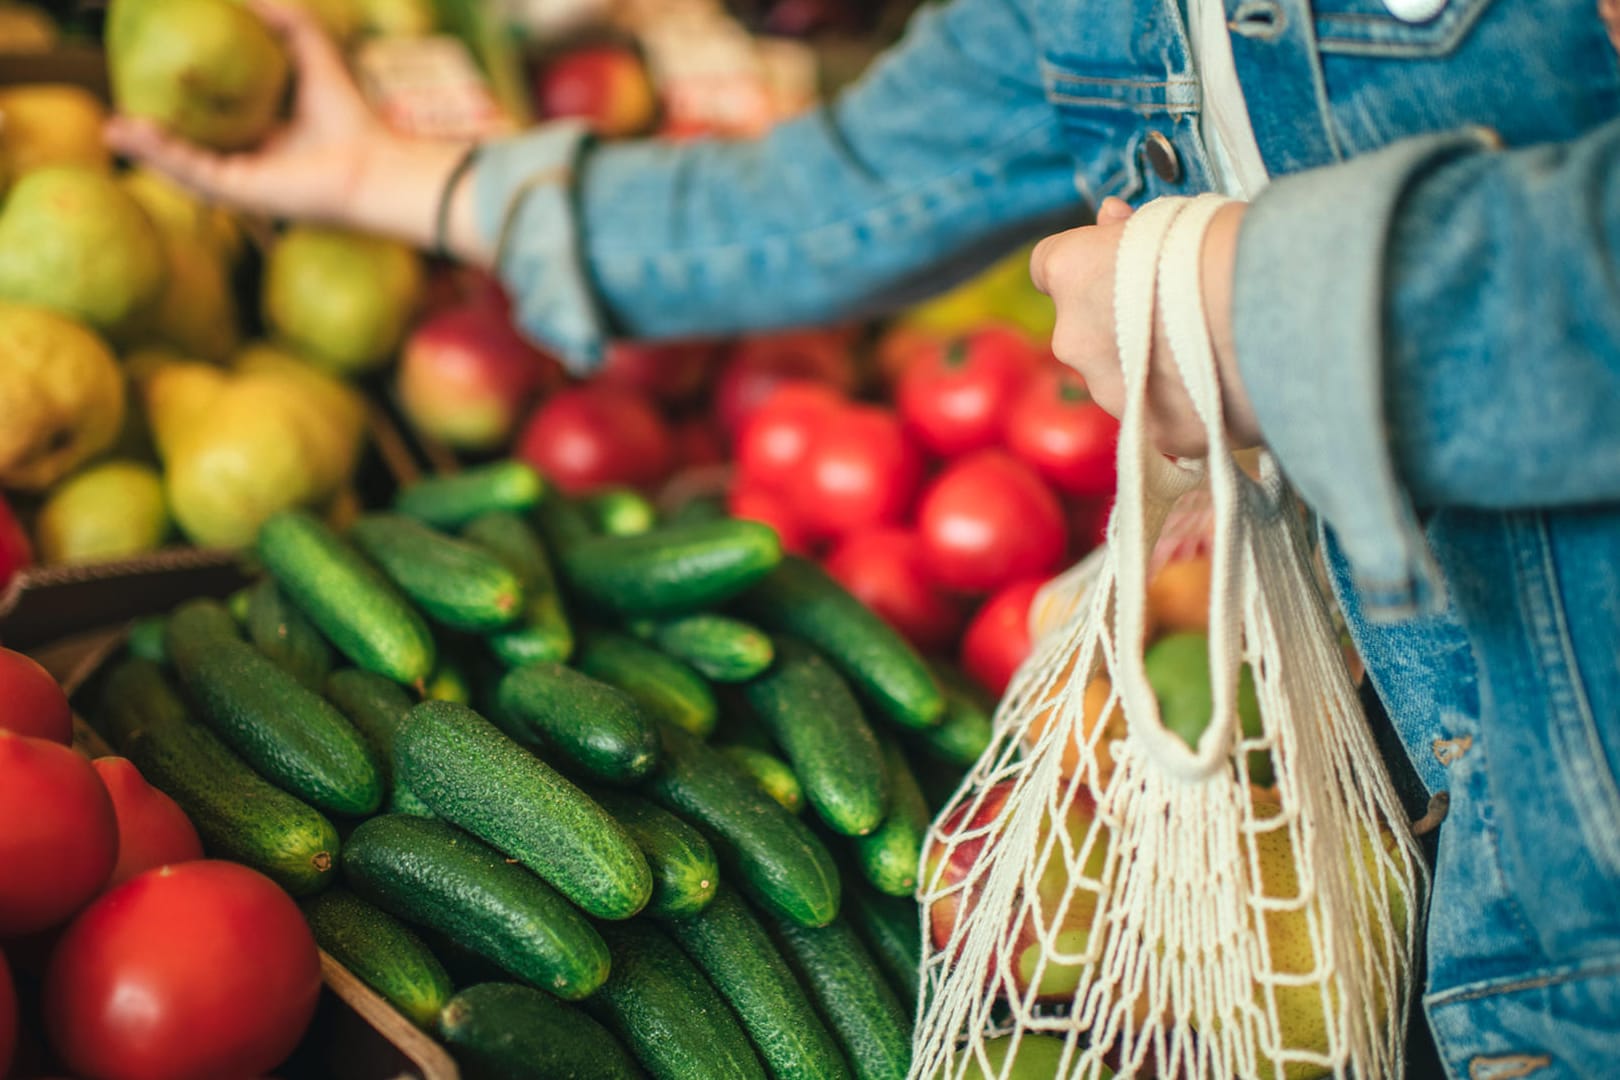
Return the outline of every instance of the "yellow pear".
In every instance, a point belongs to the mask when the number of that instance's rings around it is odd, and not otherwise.
[[[239,343],[236,303],[226,267],[220,256],[202,240],[192,235],[164,230],[162,242],[168,268],[165,288],[154,306],[137,323],[131,335],[167,345],[188,356],[219,363],[226,362]]]
[[[97,99],[81,87],[62,84],[31,84],[0,89],[0,151],[15,176],[48,165],[79,165],[100,170],[108,169],[110,158],[101,134],[106,112]]]
[[[157,549],[168,533],[169,523],[161,478],[155,468],[131,461],[107,461],[89,467],[58,485],[40,510],[36,526],[37,546],[45,563],[102,561],[133,556]]]
[[[185,443],[213,411],[230,382],[227,373],[207,363],[169,358],[161,353],[142,353],[130,360],[136,367],[135,377],[145,409],[152,436],[161,457],[167,462],[176,457]]]
[[[247,395],[281,414],[292,437],[301,443],[310,466],[310,499],[324,500],[352,475],[359,454],[361,432],[358,426],[335,422],[302,379],[282,373],[244,373],[233,380],[232,393]]]
[[[423,289],[423,273],[419,257],[409,247],[377,237],[320,227],[296,227],[288,230],[271,250],[265,274],[263,305],[266,320],[278,337],[302,356],[336,374],[351,375],[373,369],[389,361],[403,340]]]
[[[40,492],[111,443],[118,435],[125,411],[125,382],[111,351],[99,337],[78,323],[47,309],[0,301],[0,454],[0,487]]]
[[[207,203],[191,192],[151,169],[138,167],[119,178],[122,185],[161,230],[195,237],[210,247],[230,267],[239,258],[245,243],[240,226],[226,209]]]
[[[0,3],[0,53],[35,53],[47,51],[55,47],[59,36],[55,24],[48,14],[33,5],[20,3]]]

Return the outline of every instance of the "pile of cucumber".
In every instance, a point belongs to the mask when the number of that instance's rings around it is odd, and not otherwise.
[[[128,655],[106,677],[97,722],[104,734],[191,815],[212,854],[258,868],[301,900],[320,945],[421,1027],[441,1037],[471,1077],[903,1077],[908,1069],[920,938],[915,892],[928,820],[990,739],[989,709],[959,677],[926,664],[899,636],[810,562],[783,554],[774,531],[695,502],[665,521],[631,491],[574,501],[551,493],[529,466],[505,462],[417,483],[388,512],[364,515],[342,536],[306,512],[285,512],[264,524],[256,548],[266,576],[227,602],[197,599],[135,628]]]

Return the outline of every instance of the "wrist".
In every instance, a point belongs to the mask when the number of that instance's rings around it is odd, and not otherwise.
[[[390,236],[428,252],[434,247],[438,212],[444,189],[466,154],[466,144],[411,138],[385,133],[369,138],[342,218],[361,230]]]

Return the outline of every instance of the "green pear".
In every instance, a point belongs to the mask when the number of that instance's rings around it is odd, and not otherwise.
[[[91,331],[51,310],[0,301],[0,418],[0,487],[40,492],[110,444],[118,435],[125,411],[125,379],[107,345]]]
[[[988,1066],[975,1060],[965,1073],[965,1080],[997,1080],[1005,1075],[1008,1080],[1049,1080],[1057,1075],[1063,1056],[1066,1041],[1062,1038],[1048,1035],[1024,1034],[1013,1049],[1014,1036],[1000,1036],[984,1040],[984,1055]],[[1111,1080],[1115,1073],[1104,1065],[1099,1075],[1104,1080]],[[1009,1056],[1014,1058],[1010,1070],[1005,1072]],[[935,1080],[943,1080],[943,1075]]]
[[[15,175],[52,165],[80,165],[106,171],[111,159],[101,137],[106,112],[95,96],[78,86],[63,84],[29,84],[0,89],[0,150]]]
[[[409,247],[380,238],[328,228],[296,227],[288,230],[273,247],[266,270],[263,300],[265,318],[278,337],[300,355],[339,375],[352,375],[375,369],[388,361],[398,349],[415,312],[424,285],[420,259]]]
[[[1163,725],[1195,749],[1213,714],[1213,694],[1207,635],[1195,632],[1184,632],[1166,636],[1151,646],[1143,657],[1146,675],[1158,701]],[[1239,673],[1237,709],[1243,736],[1253,738],[1262,734],[1261,716],[1252,669],[1245,663]],[[1249,778],[1255,784],[1267,788],[1275,781],[1269,752],[1251,751],[1248,760]]]
[[[74,475],[55,488],[39,512],[36,525],[37,546],[45,563],[104,561],[132,556],[158,549],[170,530],[161,477],[153,467],[129,461],[106,461]]]
[[[52,308],[109,335],[126,329],[145,308],[157,300],[164,286],[167,270],[161,236],[142,210],[114,180],[98,169],[81,166],[53,166],[32,171],[16,181],[0,210],[0,299]]]
[[[251,11],[232,0],[113,0],[107,15],[108,62],[114,101],[122,113],[148,119],[188,140],[222,151],[246,149],[260,142],[276,123],[288,82],[290,62],[278,37]]]

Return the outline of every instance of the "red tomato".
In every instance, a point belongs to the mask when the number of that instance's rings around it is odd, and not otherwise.
[[[895,387],[912,364],[928,357],[946,347],[946,343],[931,332],[902,324],[890,328],[875,345],[874,359],[877,372],[886,385]]]
[[[18,1026],[17,1000],[8,965],[4,954],[0,952],[0,1078],[8,1075],[16,1047]]]
[[[1073,508],[1071,519],[1071,558],[1077,560],[1106,542],[1107,527],[1113,510],[1114,498],[1109,496],[1079,501]]]
[[[0,731],[0,868],[0,937],[32,933],[66,921],[103,887],[116,862],[118,849],[117,823],[111,799],[90,762],[65,745]]]
[[[3,497],[0,497],[0,589],[4,588],[16,572],[32,564],[33,560],[32,546],[28,535],[16,518]]]
[[[1035,578],[1016,582],[999,591],[986,602],[970,622],[962,638],[961,667],[986,689],[998,697],[1003,694],[1019,666],[1029,654],[1032,645],[1028,624],[1029,610],[1045,579]]]
[[[1082,377],[1070,368],[1053,366],[1043,369],[1030,380],[1005,414],[1005,445],[1061,491],[1083,497],[1107,495],[1115,488],[1116,446],[1120,424],[1091,399]]]
[[[953,645],[961,627],[962,613],[936,586],[924,568],[919,537],[910,530],[888,527],[853,533],[836,545],[823,564],[829,574],[925,653],[939,652]]]
[[[616,386],[590,385],[558,392],[536,411],[519,437],[516,453],[571,495],[616,485],[652,487],[666,478],[674,458],[673,441],[668,427],[644,397]]]
[[[926,448],[939,456],[953,457],[995,445],[1000,441],[1006,412],[1036,362],[1034,352],[1025,340],[1000,329],[989,329],[946,344],[934,352],[912,360],[898,384],[896,398],[899,411],[912,435]]]
[[[812,548],[811,538],[784,498],[777,494],[763,489],[738,485],[728,493],[728,512],[735,518],[756,521],[771,527],[777,532],[785,551],[803,555],[808,554]]]
[[[615,342],[608,347],[604,364],[596,378],[601,381],[643,394],[654,401],[667,404],[680,404],[698,397],[706,387],[712,375],[717,354],[716,346],[708,343],[675,343]]]
[[[1022,462],[1001,450],[984,450],[949,464],[924,495],[917,516],[928,566],[937,581],[949,589],[972,593],[988,593],[1019,579],[1047,574],[1058,567],[1067,547],[1067,528],[1061,504],[1051,490]]]
[[[677,425],[673,431],[676,460],[679,468],[687,469],[724,464],[727,459],[725,444],[711,421],[705,417],[694,417]]]
[[[910,510],[922,473],[922,456],[893,413],[875,406],[853,405],[823,416],[799,469],[790,480],[792,506],[814,535],[839,536],[860,529],[902,521]]]
[[[752,414],[744,426],[736,448],[736,461],[740,476],[745,484],[785,492],[806,457],[813,436],[826,419],[844,405],[844,400],[838,392],[823,384],[805,381],[790,381],[778,385],[761,407]]]
[[[0,647],[0,730],[7,730],[23,735],[51,740],[66,745],[72,742],[72,716],[67,698],[52,676],[34,660],[21,653]]]
[[[92,762],[111,798],[117,821],[119,841],[118,860],[106,887],[112,888],[148,869],[203,859],[202,845],[194,826],[181,808],[169,796],[148,784],[132,762],[120,757],[103,757]]]
[[[717,381],[714,394],[715,412],[723,428],[734,438],[740,434],[749,416],[768,399],[779,384],[792,380],[822,382],[846,394],[857,384],[850,337],[841,331],[819,330],[794,332],[750,338],[740,342]]]
[[[116,1080],[183,1080],[264,1075],[292,1053],[314,1013],[322,981],[317,947],[296,903],[266,877],[246,867],[221,861],[199,861],[147,871],[101,897],[67,929],[53,957],[44,986],[45,1024],[55,1050],[76,1074]]]

